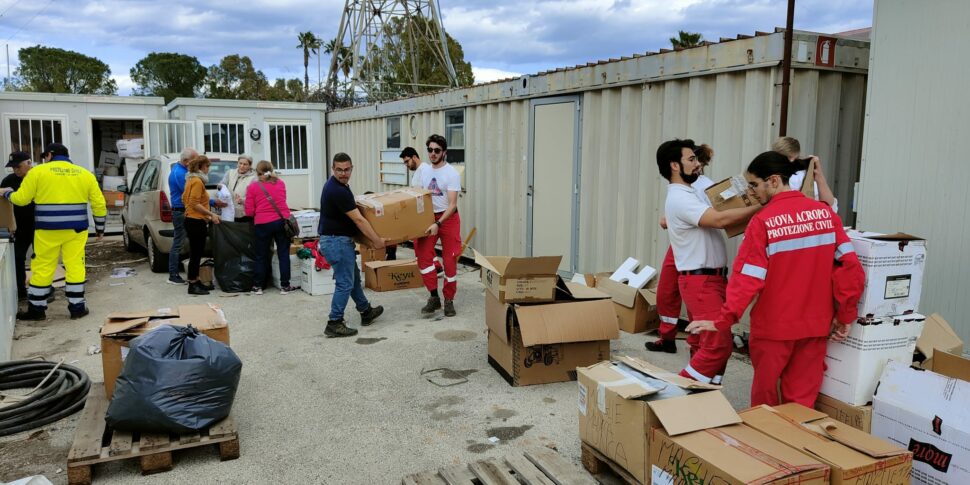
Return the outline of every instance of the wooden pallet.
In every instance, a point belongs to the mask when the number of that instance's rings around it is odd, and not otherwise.
[[[406,476],[403,480],[403,485],[576,485],[596,485],[597,481],[554,451],[547,449],[537,449],[507,456],[503,459],[492,458],[468,464],[450,466],[436,471],[428,471]]]
[[[68,455],[68,483],[72,485],[91,484],[94,464],[138,458],[142,475],[169,471],[173,467],[172,452],[177,450],[218,444],[220,460],[231,460],[239,457],[238,432],[232,416],[200,432],[178,435],[118,431],[107,428],[104,417],[109,403],[105,395],[103,384],[92,384],[85,406],[81,412],[72,446]]]
[[[583,466],[590,474],[597,475],[612,472],[611,474],[626,484],[642,485],[640,481],[636,480],[629,472],[605,456],[597,450],[583,442],[581,445],[581,461]]]

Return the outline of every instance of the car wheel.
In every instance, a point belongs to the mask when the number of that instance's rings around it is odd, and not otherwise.
[[[146,231],[145,236],[149,262],[152,272],[159,273],[164,273],[168,271],[168,254],[161,253],[154,241],[150,233]]]
[[[141,248],[133,242],[129,232],[126,227],[124,219],[122,219],[122,231],[124,248],[129,252],[138,252]]]

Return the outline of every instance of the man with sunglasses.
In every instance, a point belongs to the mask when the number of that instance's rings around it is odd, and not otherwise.
[[[758,210],[750,207],[719,211],[702,202],[691,185],[698,179],[702,166],[695,153],[697,147],[692,140],[675,139],[662,143],[656,152],[659,172],[669,183],[665,206],[668,233],[678,275],[678,286],[691,320],[708,320],[717,316],[725,299],[727,254],[724,237],[720,229],[748,219]],[[701,382],[720,384],[733,343],[730,332],[706,332],[688,337],[691,354],[690,361],[680,374]]]
[[[457,290],[457,259],[461,250],[461,238],[460,219],[457,210],[458,195],[461,190],[460,175],[447,161],[447,143],[444,137],[435,133],[425,141],[431,165],[419,167],[412,180],[412,186],[423,188],[431,192],[435,221],[426,231],[426,236],[415,240],[415,249],[422,278],[430,294],[427,303],[420,311],[424,314],[431,314],[442,307],[442,302],[438,292],[437,276],[434,262],[436,241],[440,238],[442,245],[442,256],[444,268],[444,315],[450,317],[456,315],[453,300]]]

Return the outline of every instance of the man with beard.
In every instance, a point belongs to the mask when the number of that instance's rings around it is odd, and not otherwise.
[[[678,286],[691,320],[715,320],[725,299],[727,261],[725,241],[720,229],[750,219],[758,208],[752,207],[718,211],[700,201],[691,185],[699,177],[702,165],[695,154],[697,147],[692,140],[675,139],[662,143],[656,152],[659,173],[670,182],[665,204],[665,215],[668,227],[668,233],[678,275]],[[691,335],[688,340],[691,351],[690,363],[679,374],[702,382],[719,384],[732,350],[732,336],[730,332],[704,332],[699,335]]]

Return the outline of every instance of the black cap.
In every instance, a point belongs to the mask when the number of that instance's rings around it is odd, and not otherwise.
[[[29,153],[22,151],[15,151],[10,154],[7,162],[6,167],[12,168],[16,167],[24,161],[31,160],[31,157]]]
[[[62,144],[58,143],[51,143],[47,145],[44,154],[51,154],[57,156],[62,156],[66,157],[70,155],[69,154],[67,147]]]

